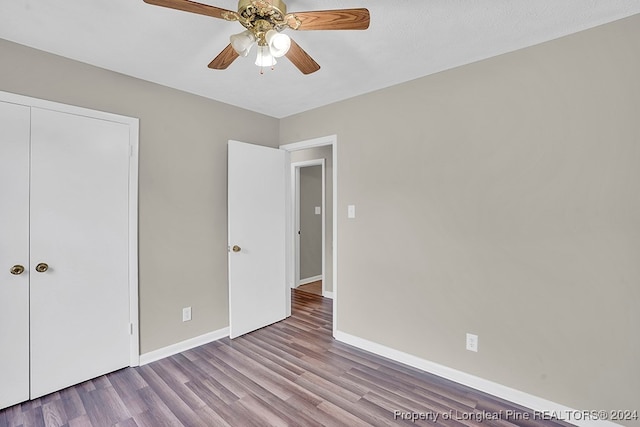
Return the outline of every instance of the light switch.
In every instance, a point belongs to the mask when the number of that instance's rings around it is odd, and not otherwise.
[[[320,206],[316,206],[315,209],[315,214],[317,215],[321,215],[321,208]]]
[[[348,205],[348,218],[355,218],[355,205]]]
[[[182,318],[183,322],[190,321],[191,319],[191,307],[184,307],[182,313]]]

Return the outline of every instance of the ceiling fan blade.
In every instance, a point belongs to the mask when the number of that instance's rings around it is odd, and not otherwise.
[[[236,15],[236,12],[187,0],[142,0],[146,3],[178,10],[195,13],[208,16],[222,19],[226,19],[226,16],[232,16]]]
[[[217,69],[222,70],[227,68],[233,61],[239,57],[238,53],[234,50],[230,43],[226,48],[221,51],[220,54],[209,63],[208,67],[212,69]]]
[[[298,12],[292,13],[293,17],[293,21],[298,21],[300,25],[295,24],[290,26],[294,29],[299,30],[363,30],[369,28],[370,16],[368,9],[364,8],[357,8],[355,9],[346,9],[318,11]]]
[[[291,45],[289,50],[286,54],[286,57],[304,74],[310,74],[320,69],[320,66],[293,40],[291,40]]]

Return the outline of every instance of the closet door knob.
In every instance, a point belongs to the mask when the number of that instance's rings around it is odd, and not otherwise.
[[[232,247],[232,251],[235,252],[240,252],[241,250],[241,248],[239,246],[235,245]]]
[[[19,275],[23,273],[24,271],[24,267],[21,265],[13,265],[10,270],[11,274],[15,275]]]
[[[49,267],[46,263],[38,263],[35,268],[37,272],[38,272],[42,273],[47,271]]]

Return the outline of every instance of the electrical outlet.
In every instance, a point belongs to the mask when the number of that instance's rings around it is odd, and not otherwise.
[[[478,352],[478,336],[473,334],[467,333],[466,336],[466,349],[470,351],[477,352]]]
[[[190,321],[191,319],[192,314],[191,311],[191,307],[184,307],[182,311],[182,318],[183,322]]]

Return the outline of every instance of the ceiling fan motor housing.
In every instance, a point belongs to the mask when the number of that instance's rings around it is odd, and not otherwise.
[[[244,19],[247,24],[251,24],[259,20],[265,20],[276,26],[283,24],[285,20],[286,12],[286,6],[284,2],[280,0],[240,0],[238,4],[238,14]]]
[[[252,31],[260,46],[267,45],[265,37],[267,31],[274,29],[281,32],[287,25],[285,21],[286,13],[286,6],[284,2],[280,0],[240,0],[238,4],[238,14],[240,17],[239,22],[246,28]]]

